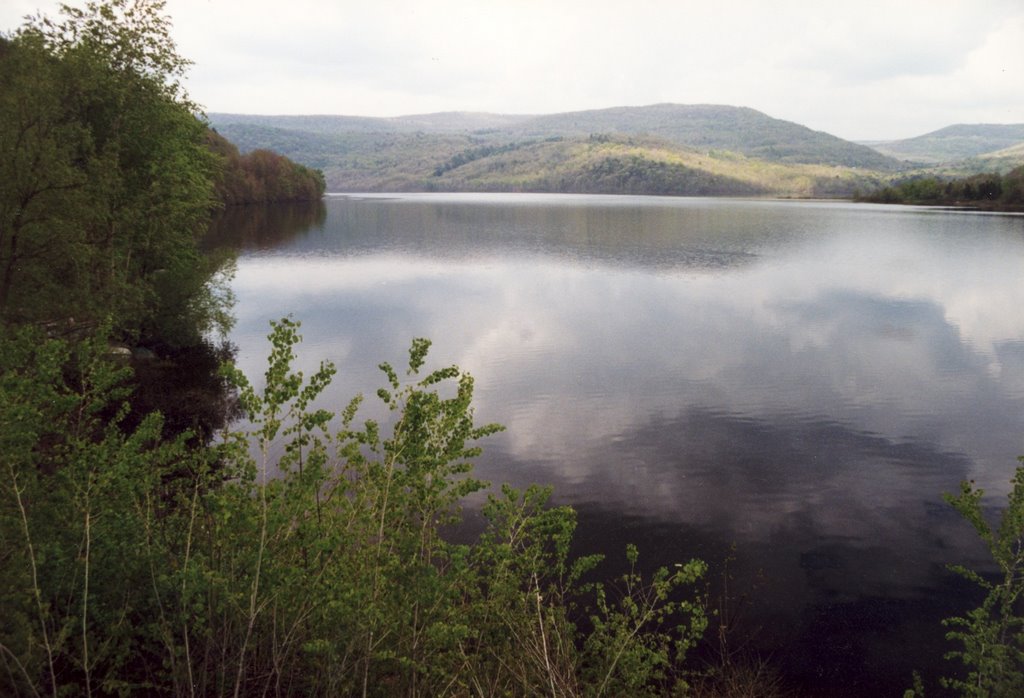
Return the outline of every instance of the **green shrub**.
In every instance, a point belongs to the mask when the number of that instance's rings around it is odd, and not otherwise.
[[[336,369],[326,362],[310,377],[293,369],[299,324],[286,318],[274,324],[264,386],[258,391],[235,368],[226,369],[248,418],[244,429],[226,435],[214,446],[186,450],[183,440],[161,442],[159,416],[153,414],[133,430],[121,429],[124,370],[111,361],[103,338],[75,348],[26,330],[3,343],[0,394],[3,481],[0,485],[0,597],[5,622],[0,641],[2,691],[9,694],[130,694],[142,691],[186,695],[535,695],[658,695],[685,686],[684,658],[706,626],[703,598],[692,589],[706,569],[699,561],[657,571],[647,581],[634,569],[611,585],[583,581],[601,557],[569,558],[576,521],[571,508],[548,506],[550,489],[492,491],[483,510],[486,530],[471,544],[450,543],[440,532],[458,521],[465,498],[487,487],[471,475],[478,440],[501,429],[473,422],[473,378],[451,366],[422,374],[430,342],[414,340],[404,375],[381,363],[386,385],[376,393],[391,415],[386,426],[370,420],[357,427],[358,397],[338,415],[317,406]],[[626,554],[635,566],[638,551],[630,546]]]
[[[946,495],[945,499],[972,525],[987,547],[998,568],[998,575],[986,576],[960,565],[952,565],[951,569],[979,586],[986,594],[982,604],[963,615],[947,619],[943,623],[949,630],[945,637],[961,647],[946,654],[946,658],[960,660],[967,673],[961,678],[941,678],[941,685],[964,696],[1024,696],[1024,616],[1021,603],[1024,592],[1024,457],[1013,478],[1007,507],[1002,510],[997,527],[993,528],[985,517],[982,505],[984,492],[971,482],[963,482],[958,495]],[[907,698],[924,694],[922,680],[915,676],[915,688],[906,692]]]
[[[943,684],[969,696],[1016,696],[1024,694],[1024,618],[1021,614],[1021,597],[1024,592],[1024,466],[1018,466],[1013,481],[1007,507],[1002,511],[998,526],[993,529],[984,517],[981,504],[983,492],[968,482],[963,483],[959,495],[947,495],[947,499],[975,529],[986,544],[999,569],[999,576],[994,579],[986,579],[974,571],[961,566],[954,565],[953,569],[985,590],[986,596],[982,604],[965,615],[948,619],[944,624],[951,629],[946,638],[962,644],[962,649],[949,653],[948,657],[961,660],[968,670],[967,679],[945,679]]]

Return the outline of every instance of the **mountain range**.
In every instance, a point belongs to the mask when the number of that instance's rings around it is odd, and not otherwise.
[[[330,191],[546,191],[696,195],[762,195],[804,197],[847,196],[929,168],[958,173],[1008,169],[1024,162],[1024,125],[956,125],[904,141],[856,143],[748,108],[717,105],[658,104],[543,115],[517,115],[453,112],[385,118],[323,115],[279,116],[209,113],[211,125],[245,152],[266,147],[324,172]]]

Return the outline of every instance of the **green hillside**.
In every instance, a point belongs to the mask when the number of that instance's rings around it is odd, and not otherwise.
[[[1009,147],[994,151],[984,153],[967,162],[976,165],[976,169],[1003,173],[1003,174],[1024,164],[1024,140]]]
[[[850,196],[855,189],[871,188],[899,166],[897,162],[862,146],[745,108],[704,105],[656,105],[637,108],[628,107],[542,116],[502,115],[457,112],[390,118],[331,116],[270,116],[210,114],[212,125],[244,151],[268,147],[324,173],[330,191],[547,191],[696,195]]]
[[[449,170],[434,172],[426,181],[426,189],[456,191],[532,191],[716,196],[727,195],[767,195],[801,197],[846,196],[859,187],[870,186],[880,180],[850,168],[806,164],[794,165],[768,162],[725,151],[704,152],[653,139],[605,136],[567,139],[554,137],[467,161]]]
[[[916,137],[897,141],[875,142],[871,144],[874,149],[885,155],[923,165],[945,164],[977,158],[986,159],[992,157],[999,159],[996,152],[1024,144],[1024,124],[960,124],[950,126]]]
[[[459,134],[489,141],[507,142],[550,137],[585,137],[595,134],[652,136],[677,145],[703,149],[723,149],[770,161],[844,166],[887,171],[899,170],[901,163],[869,148],[790,122],[770,117],[753,109],[733,106],[660,104],[642,107],[623,107],[537,116],[507,115],[455,112],[388,118],[336,116],[270,116],[210,114],[211,121],[218,129],[243,126],[281,129],[332,138],[357,134]]]
[[[882,182],[882,175],[854,168],[826,165],[775,163],[725,151],[703,151],[652,138],[602,135],[572,138],[556,136],[499,142],[469,135],[380,133],[327,136],[274,129],[227,126],[221,131],[244,149],[264,144],[323,171],[330,191],[511,191],[695,195],[767,195],[797,197],[849,196],[857,189],[871,189]]]
[[[773,118],[753,109],[733,106],[660,104],[643,107],[625,107],[540,116],[519,123],[509,129],[527,136],[573,135],[578,136],[600,133],[655,136],[675,144],[703,149],[723,149],[774,162],[823,164],[889,171],[899,169],[900,163],[871,149],[795,123]]]

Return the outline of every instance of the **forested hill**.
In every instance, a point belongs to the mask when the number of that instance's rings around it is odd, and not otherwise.
[[[898,162],[871,149],[795,123],[775,118],[750,108],[715,105],[658,104],[644,107],[623,107],[540,116],[517,124],[508,129],[529,136],[580,135],[600,133],[654,136],[675,144],[703,149],[721,149],[772,162],[819,164],[866,168],[886,171],[900,168]]]
[[[989,172],[1005,173],[1024,162],[1024,125],[956,125],[904,141],[858,144],[747,108],[716,105],[660,104],[541,115],[452,112],[385,118],[345,116],[268,116],[213,113],[208,116],[213,126],[245,152],[266,147],[323,172],[332,191],[521,191],[694,195],[763,195],[793,197],[845,197],[914,176],[956,177]]]
[[[217,156],[219,163],[214,180],[214,193],[217,199],[225,205],[296,202],[308,202],[320,200],[325,190],[325,181],[322,173],[299,164],[282,155],[267,149],[257,149],[242,155],[237,146],[213,130],[207,130],[206,135],[207,146]]]
[[[909,139],[881,142],[871,142],[871,146],[880,152],[894,157],[922,164],[950,163],[975,158],[986,160],[1004,159],[1000,154],[1009,149],[1019,149],[1024,143],[1024,124],[957,124]]]
[[[217,128],[234,134],[239,126],[270,128],[333,137],[357,134],[467,134],[490,141],[516,141],[530,138],[583,137],[595,134],[657,137],[673,145],[703,149],[721,149],[773,162],[837,165],[887,171],[900,169],[899,162],[872,149],[795,123],[774,118],[750,108],[716,105],[660,104],[642,107],[622,107],[544,115],[508,115],[456,112],[386,118],[339,116],[262,116],[213,113],[208,116]]]
[[[211,125],[245,151],[267,147],[324,172],[328,188],[335,191],[533,191],[699,195],[849,196],[855,189],[870,189],[903,164],[872,149],[746,108],[724,106],[663,104],[544,115],[505,115],[458,112],[387,118],[339,116],[265,116],[210,113]]]

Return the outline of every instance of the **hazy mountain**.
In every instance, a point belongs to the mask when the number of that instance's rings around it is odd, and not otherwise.
[[[870,146],[881,153],[899,159],[927,165],[953,163],[991,154],[995,156],[996,151],[1004,151],[1024,143],[1024,124],[959,124],[946,127],[930,133],[904,140],[871,142]]]
[[[697,195],[849,196],[857,189],[872,189],[905,165],[872,149],[746,108],[725,106],[661,104],[643,107],[626,107],[546,115],[510,115],[455,112],[385,118],[342,116],[265,116],[210,113],[211,125],[245,151],[270,148],[302,163],[323,170],[331,191],[547,191]]]
[[[521,122],[511,129],[527,135],[583,135],[608,133],[655,136],[676,144],[708,150],[722,149],[773,162],[824,164],[880,170],[900,169],[901,164],[868,148],[795,123],[774,118],[750,108],[715,105],[658,104],[644,107],[623,107],[540,116]]]
[[[388,118],[336,116],[261,116],[212,113],[208,117],[218,130],[244,125],[276,128],[334,137],[356,134],[462,134],[489,141],[515,141],[534,138],[590,136],[594,134],[644,136],[653,136],[677,145],[707,150],[725,150],[773,162],[822,164],[890,171],[900,169],[901,163],[874,150],[798,124],[774,118],[752,109],[733,106],[660,104],[642,107],[625,107],[535,116],[455,112]]]
[[[1024,139],[1022,141],[1012,146],[995,151],[984,153],[976,158],[980,163],[993,169],[1001,171],[1015,167],[1024,164]]]

